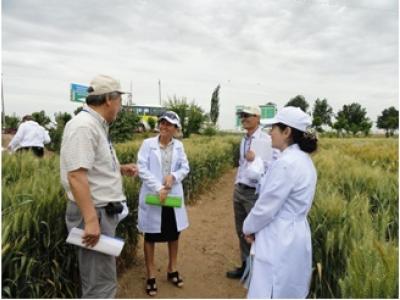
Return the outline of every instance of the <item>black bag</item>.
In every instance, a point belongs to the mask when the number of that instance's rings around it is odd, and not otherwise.
[[[107,215],[112,216],[116,214],[120,214],[123,210],[123,206],[121,202],[110,202],[106,207],[105,205],[105,210],[107,214]]]

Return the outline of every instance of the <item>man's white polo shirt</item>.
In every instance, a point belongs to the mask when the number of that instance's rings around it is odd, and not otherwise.
[[[75,201],[71,191],[67,176],[68,172],[83,168],[88,170],[87,174],[90,188],[91,196],[95,206],[100,207],[106,205],[110,202],[121,201],[126,200],[122,186],[122,179],[120,171],[120,166],[114,149],[108,137],[109,126],[102,116],[85,104],[83,110],[65,125],[60,154],[60,164],[61,182],[65,189],[70,200]]]

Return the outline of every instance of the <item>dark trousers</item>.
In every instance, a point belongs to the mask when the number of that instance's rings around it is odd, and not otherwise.
[[[240,185],[236,184],[233,196],[233,200],[236,230],[239,241],[241,260],[243,263],[249,255],[251,245],[245,241],[242,230],[244,221],[247,216],[254,205],[258,196],[255,193],[255,189],[251,188],[247,188]]]
[[[44,149],[43,147],[39,147],[33,146],[31,147],[24,147],[17,149],[17,153],[18,152],[32,151],[33,154],[38,157],[43,157],[44,155]]]

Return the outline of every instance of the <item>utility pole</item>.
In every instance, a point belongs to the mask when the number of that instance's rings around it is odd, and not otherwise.
[[[160,78],[158,82],[159,86],[159,101],[160,107],[162,105],[161,102],[161,83]]]
[[[132,103],[132,79],[130,82],[130,93],[128,95],[128,103],[129,109],[131,109]]]
[[[5,118],[4,101],[3,84],[3,72],[1,75],[1,95],[2,113],[1,111],[2,115],[2,128],[6,127],[5,126]]]

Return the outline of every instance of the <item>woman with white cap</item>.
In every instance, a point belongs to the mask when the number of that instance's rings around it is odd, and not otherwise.
[[[188,220],[183,198],[184,198],[182,182],[189,172],[189,166],[186,154],[182,143],[173,137],[181,126],[179,117],[175,112],[167,111],[160,116],[158,122],[160,132],[158,136],[144,140],[138,153],[138,160],[139,176],[142,181],[139,198],[138,221],[138,227],[139,231],[144,233],[144,251],[147,274],[146,291],[148,295],[153,296],[157,295],[157,288],[155,276],[154,255],[155,243],[160,242],[168,242],[169,260],[167,271],[167,279],[177,287],[183,287],[183,281],[177,270],[178,241],[180,232],[188,227]],[[180,207],[169,207],[165,206],[168,195],[178,196],[182,200]],[[145,202],[147,197],[154,194],[158,196],[162,206],[153,205]]]
[[[317,173],[309,154],[317,150],[317,137],[310,131],[311,117],[296,107],[285,107],[278,112],[275,118],[268,122],[273,125],[270,133],[272,140],[272,146],[281,150],[281,155],[267,171],[261,184],[259,197],[243,224],[243,232],[247,241],[252,244],[253,260],[248,298],[306,298],[308,294],[312,268],[312,250],[310,229],[307,216],[313,201],[317,179]]]

